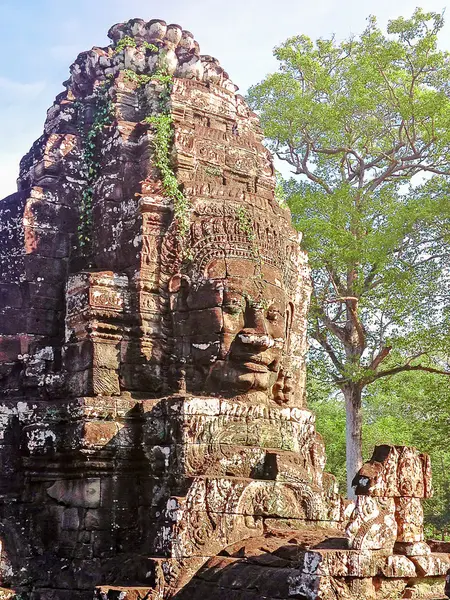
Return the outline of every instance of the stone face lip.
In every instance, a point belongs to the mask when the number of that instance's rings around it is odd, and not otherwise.
[[[270,600],[295,597],[311,600],[379,600],[397,598],[430,598],[444,590],[444,576],[450,564],[447,548],[430,547],[424,539],[422,499],[431,496],[430,459],[412,448],[381,446],[355,479],[358,500],[354,505],[340,497],[335,477],[325,472],[325,448],[305,401],[306,319],[311,287],[308,263],[289,214],[275,198],[275,171],[258,120],[216,59],[203,54],[191,33],[165,21],[134,19],[110,28],[111,45],[81,53],[71,67],[66,87],[48,111],[43,134],[21,162],[18,192],[0,202],[0,524],[2,596],[44,600],[91,600],[94,588],[96,598]]]

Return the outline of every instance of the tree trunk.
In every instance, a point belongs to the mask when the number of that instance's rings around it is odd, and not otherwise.
[[[346,408],[346,459],[347,481],[347,495],[349,499],[354,499],[355,495],[352,486],[353,478],[362,466],[362,421],[361,398],[361,387],[357,384],[349,383],[342,390],[345,398]]]

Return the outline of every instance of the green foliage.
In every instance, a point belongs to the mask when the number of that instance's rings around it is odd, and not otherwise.
[[[87,177],[87,183],[85,188],[82,193],[79,211],[78,238],[78,246],[82,254],[88,256],[92,248],[92,235],[93,217],[92,213],[93,191],[93,187],[98,175],[100,167],[97,145],[98,136],[103,130],[103,129],[111,124],[113,116],[113,106],[108,94],[109,89],[106,84],[96,89],[94,118],[90,127],[86,132],[84,126],[84,116],[85,106],[81,104],[77,104],[79,126],[79,130],[82,136],[83,156]]]
[[[428,453],[431,457],[435,495],[424,503],[426,532],[429,537],[448,537],[450,533],[450,481],[448,475],[450,467],[450,449],[448,445],[448,431],[450,423],[450,380],[446,378],[437,378],[432,374],[424,372],[402,373],[391,379],[380,379],[367,389],[367,393],[364,397],[363,454],[365,461],[371,457],[374,446],[378,444],[409,445]],[[342,492],[345,492],[345,407],[342,396],[332,394],[332,389],[325,387],[313,377],[308,378],[308,403],[310,408],[316,414],[318,431],[323,435],[327,451],[327,464],[326,469],[337,477]]]
[[[139,74],[134,71],[130,69],[125,69],[123,70],[124,76],[125,78],[136,83],[139,87],[145,85],[151,81],[154,77],[147,75],[143,74]]]
[[[129,36],[125,36],[119,40],[116,45],[114,52],[114,54],[118,54],[128,47],[134,47],[138,46],[136,41],[133,37]]]
[[[253,228],[253,224],[250,216],[246,208],[240,205],[237,209],[236,213],[238,224],[239,229],[242,233],[246,235],[247,239],[254,244],[256,241],[256,236]]]
[[[130,36],[125,36],[118,41],[114,50],[114,54],[118,54],[128,47],[135,47],[133,48],[139,47],[143,48],[153,53],[157,53],[160,49],[155,45],[146,41],[137,42],[136,39]]]
[[[313,411],[316,417],[316,427],[318,432],[322,435],[325,444],[327,460],[326,467],[326,471],[331,473],[336,476],[339,484],[340,491],[345,494],[346,482],[346,435],[345,431],[346,423],[346,418],[345,407],[343,399],[332,394],[332,388],[324,385],[309,374],[307,378],[308,408]]]
[[[450,373],[447,357],[450,353],[449,301],[450,275],[447,265],[450,254],[450,96],[447,89],[450,78],[450,53],[438,50],[437,37],[443,25],[442,15],[417,9],[411,18],[397,18],[388,24],[387,33],[383,33],[372,16],[362,34],[338,43],[333,37],[314,41],[303,35],[293,37],[274,50],[281,68],[249,91],[249,103],[260,113],[261,123],[274,153],[291,166],[298,177],[282,184],[296,226],[302,231],[312,270],[313,291],[309,322],[311,370],[343,392],[357,424],[364,388],[380,378],[404,371],[421,370]],[[349,473],[359,463],[359,432],[354,429],[348,454]]]
[[[163,85],[165,89],[165,91],[170,93],[170,89],[172,85],[173,81],[173,77],[166,71],[162,68],[161,68],[151,75],[143,74],[139,74],[131,69],[123,69],[124,77],[130,81],[135,82],[139,87],[147,84],[152,81],[156,81]],[[163,97],[166,98],[166,97],[163,91]]]
[[[168,88],[172,86],[173,80],[173,76],[161,69],[158,71],[153,75],[152,75],[151,79],[158,81],[162,84]]]

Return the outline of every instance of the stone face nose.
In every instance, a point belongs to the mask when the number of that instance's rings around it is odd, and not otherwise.
[[[252,346],[261,350],[268,349],[274,345],[274,340],[268,333],[265,319],[264,312],[260,307],[252,307],[247,309],[245,317],[245,327],[237,336],[241,343],[245,344],[247,346]]]
[[[244,331],[250,333],[258,335],[267,335],[267,329],[266,322],[263,309],[259,308],[248,308],[245,314],[245,327]]]

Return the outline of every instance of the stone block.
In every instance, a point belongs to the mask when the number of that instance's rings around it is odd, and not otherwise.
[[[148,392],[153,395],[162,391],[162,373],[161,364],[157,361],[150,361],[145,364],[125,364],[121,365],[120,374],[120,384],[124,390],[135,391]]]
[[[357,495],[368,495],[382,497],[394,497],[403,496],[421,498],[431,497],[432,493],[430,463],[428,455],[419,453],[415,448],[382,445],[375,448],[372,458],[363,466],[355,477],[353,483]]]
[[[120,388],[118,375],[116,370],[98,367],[87,369],[68,375],[67,380],[67,386],[73,396],[86,396],[93,395],[108,396],[120,394]]]
[[[349,541],[350,548],[360,550],[377,550],[384,549],[392,551],[397,537],[397,524],[395,518],[395,502],[394,498],[385,498],[366,496],[358,496],[356,502],[355,508],[346,529],[346,531]]]
[[[58,435],[53,424],[43,422],[39,422],[31,425],[25,425],[23,428],[23,433],[24,443],[30,455],[51,455],[55,453],[58,442]]]
[[[11,308],[0,309],[0,335],[14,335],[18,333],[22,333],[27,331],[27,312],[25,309]]]
[[[423,511],[421,499],[412,497],[399,497],[395,499],[396,508],[395,515],[398,529],[397,534],[397,542],[415,543],[424,541],[423,518]]]
[[[410,556],[410,560],[414,563],[417,573],[420,577],[429,577],[442,576],[446,575],[450,567],[450,556],[447,554],[430,553],[426,554],[422,552],[421,555]]]
[[[82,439],[82,443],[84,447],[102,447],[109,444],[115,444],[115,438],[124,426],[114,421],[89,421],[83,424]]]
[[[119,365],[119,350],[117,341],[113,339],[109,340],[86,339],[79,342],[71,343],[67,344],[64,354],[65,366],[71,372],[79,371],[93,367],[98,367],[112,369],[118,369]]]
[[[417,576],[416,568],[413,562],[406,556],[394,554],[386,557],[383,561],[380,562],[381,566],[381,571],[384,576],[388,578],[412,578]]]
[[[65,259],[44,257],[32,254],[30,254],[25,257],[25,276],[27,281],[32,282],[45,282],[46,285],[51,286],[58,286],[66,279],[67,273],[67,262]]]
[[[139,479],[138,474],[127,476],[116,475],[112,477],[101,477],[101,508],[136,508],[139,502],[139,492],[138,494]],[[130,494],[130,489],[134,489],[136,493]]]
[[[30,198],[25,209],[25,225],[31,227],[50,228],[65,233],[72,233],[76,230],[77,224],[77,214],[74,208],[66,206],[51,203],[42,199],[34,198]]]
[[[73,530],[77,531],[80,527],[80,517],[78,508],[68,508],[64,510],[62,522],[62,529]]]
[[[430,554],[431,550],[429,546],[426,542],[396,542],[394,547],[395,551],[409,557],[420,556],[426,556]]]
[[[111,509],[101,508],[97,509],[87,509],[84,520],[84,527],[87,531],[98,530],[107,530],[111,529],[113,521],[113,514]]]
[[[23,281],[25,269],[25,255],[18,255],[0,254],[0,279],[4,284],[13,283],[17,284]]]
[[[88,478],[84,479],[70,479],[58,480],[47,489],[47,494],[52,498],[58,502],[69,507],[92,508],[98,508],[100,505],[100,478]]]
[[[25,248],[27,254],[36,254],[43,257],[52,258],[67,258],[70,253],[70,238],[69,234],[60,232],[58,230],[33,227],[26,226],[24,231],[25,239]]]
[[[115,530],[104,530],[100,531],[92,531],[92,548],[94,557],[104,559],[114,556],[116,552],[116,535],[117,535]]]
[[[17,360],[18,355],[22,353],[22,347],[21,340],[20,336],[15,335],[15,336],[0,335],[0,362],[11,362]]]
[[[33,308],[26,311],[26,330],[29,334],[33,334],[47,336],[57,336],[62,331],[61,314],[59,311],[42,309],[43,308]]]
[[[22,292],[21,286],[19,284],[9,283],[0,283],[0,305],[5,308],[9,307],[16,308],[21,308],[23,303]]]

